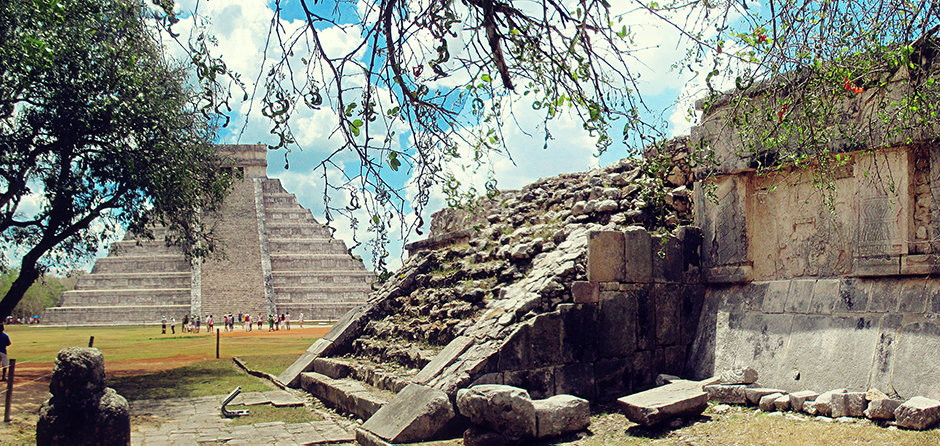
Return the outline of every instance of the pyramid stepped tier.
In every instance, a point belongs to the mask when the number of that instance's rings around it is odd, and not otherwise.
[[[210,223],[222,240],[224,256],[190,262],[178,249],[165,243],[166,227],[151,228],[154,239],[138,238],[128,233],[122,241],[114,242],[107,257],[97,259],[91,273],[79,277],[74,290],[64,293],[58,307],[47,309],[43,319],[45,324],[89,325],[112,324],[158,324],[162,318],[181,320],[184,315],[259,313],[291,314],[296,319],[302,312],[306,320],[334,320],[365,302],[375,279],[374,274],[365,269],[361,260],[352,256],[343,242],[332,237],[332,230],[318,222],[278,180],[267,178],[264,173],[267,150],[264,146],[219,146],[222,154],[231,158],[231,166],[243,173],[243,180],[234,184],[217,215],[210,216]]]

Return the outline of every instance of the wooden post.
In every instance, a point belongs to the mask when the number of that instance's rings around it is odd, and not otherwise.
[[[7,388],[6,392],[5,399],[4,422],[9,423],[11,420],[10,412],[11,410],[12,399],[13,385],[15,369],[16,359],[9,359],[9,367],[7,373]]]
[[[90,348],[92,348],[94,343],[94,336],[90,336],[88,344],[89,349]]]
[[[216,348],[216,359],[220,359],[220,348],[219,350],[220,342],[220,329],[217,328],[216,331],[217,331]]]

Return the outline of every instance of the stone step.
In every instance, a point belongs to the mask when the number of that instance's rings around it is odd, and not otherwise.
[[[286,193],[286,191],[281,184],[280,179],[274,179],[266,178],[262,183],[262,189],[265,194],[274,193]]]
[[[169,319],[175,317],[178,324],[183,315],[190,313],[190,304],[184,305],[155,305],[149,306],[145,305],[123,306],[86,306],[52,307],[45,310],[43,316],[43,325],[117,325],[140,324],[159,324],[163,317]]]
[[[191,271],[190,263],[181,255],[167,255],[128,256],[100,258],[96,260],[92,273],[126,273],[149,272],[187,272]]]
[[[124,303],[133,302],[145,305],[159,305],[163,304],[174,305],[190,304],[191,294],[190,288],[157,289],[110,289],[88,290],[71,290],[63,293],[61,302],[63,306],[94,306],[117,305]]]
[[[285,287],[274,287],[274,292],[277,302],[282,303],[302,303],[307,302],[316,304],[329,302],[344,303],[358,303],[365,302],[369,294],[372,290],[368,284],[361,284],[357,286],[317,286]]]
[[[276,302],[278,313],[290,313],[293,317],[297,317],[303,312],[305,320],[328,320],[333,321],[340,320],[347,312],[365,303],[364,302],[326,302],[316,303],[306,302],[302,303],[284,302]]]
[[[291,239],[276,238],[268,240],[269,252],[273,254],[327,253],[328,254],[348,254],[345,244],[341,241],[333,239],[323,238],[313,238]]]
[[[271,254],[270,258],[272,271],[326,270],[345,270],[361,268],[363,262],[346,254]]]
[[[414,374],[400,371],[394,372],[377,366],[355,361],[336,358],[315,358],[312,363],[312,372],[319,373],[335,379],[351,378],[382,390],[397,393],[404,389],[410,382]]]
[[[269,237],[276,238],[291,238],[295,237],[308,238],[312,237],[329,238],[331,235],[329,230],[324,226],[311,223],[298,223],[273,221],[266,223],[265,227]]]
[[[302,271],[280,271],[272,272],[272,284],[276,287],[332,286],[370,285],[374,282],[375,278],[374,274],[365,270],[318,270]]]
[[[143,240],[132,239],[128,240],[117,241],[112,243],[108,255],[114,257],[156,254],[180,254],[180,248],[175,246],[167,246],[163,240]]]
[[[266,224],[272,224],[281,222],[296,223],[318,224],[318,223],[308,210],[298,207],[296,208],[266,208],[265,211]]]
[[[294,195],[289,193],[265,193],[263,197],[265,208],[272,207],[287,207],[300,206]]]
[[[159,272],[157,273],[106,273],[88,274],[80,276],[76,282],[75,290],[98,290],[113,289],[142,288],[188,288],[191,284],[191,272]]]
[[[301,387],[308,392],[329,406],[351,414],[364,420],[368,419],[391,399],[395,394],[376,388],[364,383],[350,378],[334,379],[322,374],[314,372],[301,373]]]

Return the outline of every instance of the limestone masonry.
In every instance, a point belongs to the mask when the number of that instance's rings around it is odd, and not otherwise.
[[[242,172],[244,178],[234,185],[223,205],[220,216],[211,222],[223,242],[225,256],[222,260],[208,259],[191,265],[175,247],[165,246],[161,229],[155,230],[155,240],[138,240],[129,234],[124,240],[114,243],[108,257],[98,259],[91,273],[79,277],[75,290],[65,292],[58,306],[46,310],[44,324],[104,324],[159,323],[162,317],[181,319],[183,315],[231,314],[289,313],[295,318],[304,313],[304,319],[338,319],[347,311],[365,301],[375,276],[365,269],[361,260],[350,255],[343,242],[333,238],[328,228],[316,221],[308,210],[301,206],[294,195],[284,190],[279,180],[266,177],[266,147],[259,145],[220,146],[221,152],[231,158],[231,168]]]

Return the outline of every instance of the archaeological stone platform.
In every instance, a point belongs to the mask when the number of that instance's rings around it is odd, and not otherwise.
[[[73,325],[159,323],[162,317],[181,319],[183,315],[198,315],[290,313],[294,319],[303,313],[305,319],[336,320],[352,308],[365,302],[375,275],[365,269],[361,260],[350,255],[344,243],[332,237],[330,230],[318,222],[277,179],[266,178],[266,147],[258,145],[218,146],[231,163],[228,167],[242,174],[226,198],[219,216],[210,222],[224,244],[224,257],[190,264],[177,248],[166,246],[163,240],[164,231],[158,227],[154,232],[155,240],[139,240],[128,234],[124,240],[114,243],[108,256],[97,260],[91,273],[79,277],[74,290],[65,292],[58,306],[46,310],[43,323]]]

